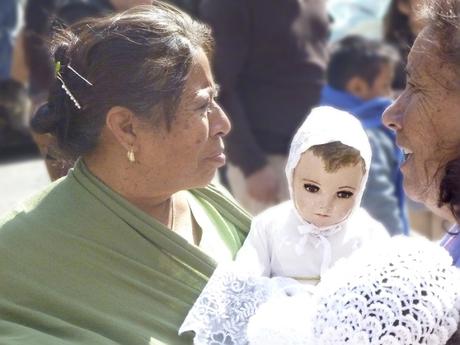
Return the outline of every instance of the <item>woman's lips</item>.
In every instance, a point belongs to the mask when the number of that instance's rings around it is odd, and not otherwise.
[[[413,155],[412,151],[408,150],[403,148],[403,161],[402,161],[400,166],[401,168],[406,165],[410,162],[413,156]]]
[[[411,160],[413,153],[413,151],[412,150],[408,148],[398,140],[398,138],[397,137],[396,143],[398,147],[402,150],[403,156],[403,160],[401,163],[401,167],[403,167],[407,162]]]
[[[226,157],[224,152],[223,151],[219,151],[219,152],[214,153],[208,157],[208,159],[216,162],[221,165],[224,165],[226,162]]]

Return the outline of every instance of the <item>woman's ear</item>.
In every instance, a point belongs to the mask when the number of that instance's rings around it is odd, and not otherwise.
[[[345,88],[347,92],[351,94],[364,100],[368,99],[369,95],[370,88],[366,81],[363,79],[359,77],[352,77],[346,84]]]
[[[110,109],[107,114],[106,119],[106,125],[108,129],[119,143],[127,151],[133,149],[137,140],[136,129],[135,131],[136,125],[135,127],[136,118],[133,112],[127,108],[119,106],[115,106]]]

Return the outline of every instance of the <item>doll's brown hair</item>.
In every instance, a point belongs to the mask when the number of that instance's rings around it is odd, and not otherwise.
[[[366,171],[366,168],[364,160],[358,150],[354,148],[344,144],[338,141],[328,143],[319,145],[313,145],[310,149],[315,156],[319,157],[323,160],[325,167],[326,171],[330,173],[335,172],[341,168],[347,166],[356,166],[357,164],[361,164],[363,172],[363,175]]]

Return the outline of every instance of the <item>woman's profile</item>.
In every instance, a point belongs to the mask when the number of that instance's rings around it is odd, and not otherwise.
[[[218,263],[231,260],[241,245],[249,228],[250,218],[225,192],[208,185],[219,167],[225,164],[223,137],[231,130],[229,120],[215,100],[217,89],[209,65],[213,42],[209,29],[170,5],[155,1],[153,6],[139,7],[108,17],[79,22],[54,38],[55,77],[48,101],[36,114],[33,126],[37,132],[50,133],[56,138],[60,151],[78,160],[67,176],[57,181],[0,221],[0,344],[148,344],[151,337],[159,344],[190,344],[190,338],[177,336],[178,327]]]

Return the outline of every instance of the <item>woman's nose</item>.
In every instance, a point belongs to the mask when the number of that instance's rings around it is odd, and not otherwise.
[[[382,116],[382,121],[385,126],[390,129],[396,131],[401,129],[402,127],[402,123],[401,121],[402,117],[401,115],[402,113],[400,105],[401,99],[401,95],[398,99],[393,102],[384,112]]]
[[[222,137],[228,134],[231,128],[231,124],[228,117],[218,103],[214,101],[212,112],[211,112],[209,121],[210,131],[210,136],[220,136]]]

